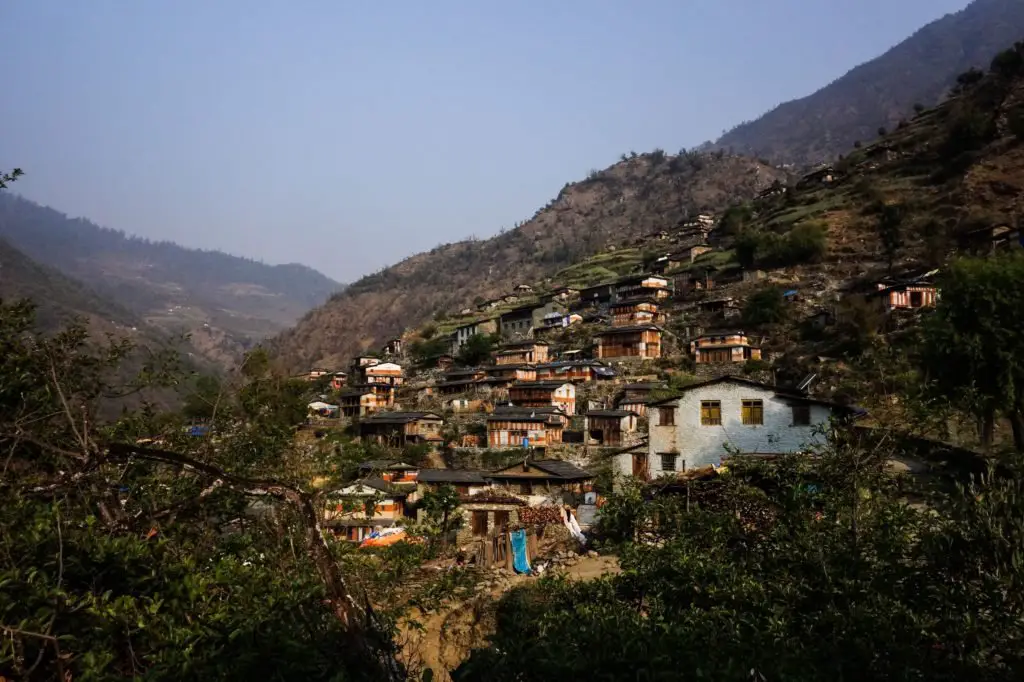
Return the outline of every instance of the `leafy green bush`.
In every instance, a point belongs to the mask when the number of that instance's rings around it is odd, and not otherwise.
[[[771,267],[782,267],[817,262],[821,260],[827,251],[827,228],[821,223],[801,223],[784,235],[747,230],[740,235],[734,244],[737,260],[742,267],[749,268],[759,264]]]
[[[918,511],[906,505],[896,480],[886,472],[886,458],[899,452],[843,440],[813,457],[792,456],[763,466],[738,460],[727,475],[688,485],[684,494],[649,497],[635,484],[612,496],[603,508],[600,528],[619,549],[622,574],[585,582],[551,578],[511,591],[498,606],[495,635],[452,675],[457,682],[529,682],[558,679],[785,680],[805,682],[824,680],[930,680],[940,682],[1017,679],[1024,671],[1024,631],[1018,626],[1024,616],[1024,569],[1014,548],[1024,542],[1024,476],[996,477],[933,499],[936,510]]]
[[[768,287],[755,292],[747,300],[742,313],[743,324],[756,327],[767,324],[776,324],[785,320],[787,316],[787,309],[782,290],[776,287]]]

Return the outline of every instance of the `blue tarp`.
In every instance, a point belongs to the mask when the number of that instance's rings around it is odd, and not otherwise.
[[[799,293],[798,292],[797,290],[789,290],[784,293],[783,296],[787,298],[791,296],[795,296]]]
[[[511,541],[513,556],[513,565],[516,572],[522,574],[529,573],[531,569],[528,557],[527,548],[527,538],[525,530],[522,529],[511,532]]]

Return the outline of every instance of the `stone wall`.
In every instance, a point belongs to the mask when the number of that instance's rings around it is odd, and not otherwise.
[[[488,515],[488,536],[495,530],[495,511],[508,511],[510,524],[519,524],[519,507],[513,505],[476,503],[463,505],[460,510],[464,518],[463,526],[457,532],[456,542],[460,546],[470,543],[479,538],[473,536],[472,519],[472,511],[486,511]]]

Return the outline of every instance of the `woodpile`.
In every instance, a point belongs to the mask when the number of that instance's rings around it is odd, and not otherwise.
[[[519,510],[519,519],[521,524],[525,526],[539,526],[562,523],[561,509],[556,506],[541,506],[539,507],[530,507]]]

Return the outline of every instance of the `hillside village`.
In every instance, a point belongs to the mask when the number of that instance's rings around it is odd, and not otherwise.
[[[78,221],[5,198],[13,223],[0,231],[0,492],[0,681],[59,679],[543,682],[550,680],[993,681],[1024,679],[1024,171],[1024,40],[994,55],[990,42],[1024,29],[1021,0],[974,0],[970,8],[928,26],[876,62],[725,136],[748,150],[626,152],[612,165],[566,185],[529,219],[493,237],[440,245],[344,287],[302,266],[277,266],[138,240],[82,223],[84,243],[63,239]],[[319,81],[285,57],[314,55],[315,39],[282,11],[280,67],[299,88],[254,78],[272,97],[260,109],[275,126],[253,153],[268,163],[301,139],[281,136],[276,122],[314,111],[295,96]],[[403,158],[373,150],[389,170],[383,184],[356,154],[348,164],[371,202],[376,185],[413,207],[417,198],[393,174],[430,148],[419,143]],[[381,80],[396,102],[369,99],[359,111],[392,123],[394,106],[435,128],[401,85],[422,82],[414,72]],[[563,12],[565,46],[588,47],[601,18]],[[560,132],[556,119],[596,113],[541,98],[545,131]],[[185,355],[161,339],[183,319],[202,333]],[[390,36],[437,39],[457,49],[456,33],[400,31],[391,12],[380,23]],[[267,345],[249,346],[329,293],[331,298]],[[236,128],[252,101],[226,98],[217,115]],[[466,69],[423,61],[432,74],[463,86]],[[245,353],[233,371],[204,370],[197,356],[225,359]],[[491,25],[439,13],[458,33]],[[336,155],[311,115],[309,127],[336,167]],[[23,175],[0,167],[0,191]],[[265,75],[258,59],[236,74]],[[376,40],[350,54],[376,57]],[[481,76],[516,94],[487,67]],[[518,34],[504,48],[521,58]],[[333,44],[337,22],[322,21]],[[601,94],[637,106],[607,87]]]
[[[895,342],[939,301],[942,260],[950,254],[996,254],[1024,247],[1015,206],[945,220],[942,232],[919,242],[908,237],[918,230],[935,230],[930,212],[948,211],[960,189],[937,192],[906,184],[907,169],[944,163],[929,141],[956,101],[943,109],[923,111],[898,129],[836,163],[811,170],[788,184],[777,181],[750,200],[717,215],[705,214],[662,227],[568,267],[541,282],[521,282],[501,296],[443,314],[339,368],[315,368],[302,376],[328,389],[310,407],[317,428],[346,429],[364,442],[390,449],[395,456],[365,467],[362,494],[386,495],[381,515],[368,519],[362,512],[334,517],[350,540],[362,540],[375,531],[413,521],[422,493],[449,483],[458,491],[466,522],[458,541],[466,547],[517,525],[530,508],[553,520],[592,519],[602,497],[626,477],[647,481],[711,476],[736,455],[768,457],[799,450],[824,438],[829,423],[865,418],[848,363],[852,343]],[[889,248],[879,234],[893,208],[911,205],[923,216],[898,226],[907,237]]]

